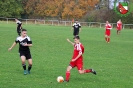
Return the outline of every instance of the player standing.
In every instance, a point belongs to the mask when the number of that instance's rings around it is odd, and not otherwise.
[[[84,46],[80,43],[80,39],[79,36],[75,36],[74,39],[74,43],[72,42],[68,39],[66,40],[74,46],[74,50],[72,60],[70,62],[69,66],[67,67],[66,74],[66,82],[69,82],[70,76],[70,72],[72,68],[77,67],[78,70],[80,74],[89,73],[91,72],[92,73],[96,75],[96,71],[95,71],[92,69],[83,69],[83,58],[82,54],[84,53]]]
[[[30,75],[30,71],[32,67],[32,60],[29,47],[32,46],[32,42],[30,38],[30,37],[27,36],[27,32],[26,29],[22,29],[22,31],[21,36],[17,37],[15,41],[9,49],[8,48],[9,51],[12,50],[13,47],[18,43],[19,43],[19,52],[22,63],[22,64],[24,71],[24,75],[26,75],[27,74],[26,69],[26,62],[24,61],[28,60],[29,65],[28,68],[28,72]]]
[[[119,21],[117,23],[117,34],[119,35],[122,28],[122,23],[120,18]]]
[[[75,36],[79,34],[79,29],[81,32],[81,26],[79,22],[78,21],[77,19],[73,25],[71,30],[73,30],[73,35]]]
[[[106,20],[105,29],[105,39],[108,44],[110,41],[110,34],[111,32],[110,31],[112,28],[111,24],[107,21]]]
[[[22,26],[22,22],[21,22],[16,18],[15,17],[15,21],[17,25],[17,32],[20,37]]]

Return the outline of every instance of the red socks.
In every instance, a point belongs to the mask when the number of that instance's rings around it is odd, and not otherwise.
[[[66,73],[66,81],[69,81],[70,76],[70,72],[68,70]]]
[[[108,42],[110,42],[110,38],[108,38]]]
[[[83,71],[85,72],[83,73],[89,73],[93,71],[91,69],[87,69]]]

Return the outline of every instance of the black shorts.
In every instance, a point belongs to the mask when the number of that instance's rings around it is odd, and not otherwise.
[[[17,33],[21,33],[21,30],[17,30]]]
[[[20,57],[23,56],[27,57],[26,58],[26,60],[31,59],[32,59],[30,51],[26,52],[22,51],[19,51]]]
[[[74,30],[73,35],[75,36],[79,34],[79,30]]]
[[[21,33],[21,29],[17,27],[17,33]]]
[[[17,27],[17,33],[21,33],[21,25],[20,23]]]

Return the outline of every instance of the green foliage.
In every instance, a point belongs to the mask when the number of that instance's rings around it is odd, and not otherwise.
[[[21,0],[0,0],[0,16],[3,17],[20,17],[22,12],[23,12],[23,10]]]
[[[97,72],[98,74],[96,76],[90,73],[91,74],[86,74],[80,75],[77,70],[76,68],[71,71],[71,79],[69,83],[57,83],[56,78],[61,75],[65,78],[65,74],[66,68],[69,64],[69,62],[71,59],[73,48],[66,40],[66,38],[68,38],[73,41],[73,40],[72,32],[70,32],[71,27],[54,26],[34,25],[24,25],[23,23],[23,27],[27,29],[28,34],[31,38],[33,42],[33,47],[31,47],[31,52],[33,60],[33,67],[30,75],[23,75],[23,71],[18,53],[18,45],[10,52],[6,51],[14,41],[17,36],[16,29],[16,25],[10,24],[4,24],[0,22],[0,32],[1,38],[0,49],[0,87],[3,88],[133,88],[133,70],[132,72],[133,66],[132,68],[133,62],[132,60],[133,56],[132,52],[133,50],[133,43],[132,30],[122,30],[122,31],[121,35],[116,35],[116,30],[112,29],[111,37],[111,41],[110,44],[105,43],[104,37],[104,28],[93,28],[83,27],[81,33],[80,31],[81,41],[85,47],[84,60],[84,68],[94,68]]]

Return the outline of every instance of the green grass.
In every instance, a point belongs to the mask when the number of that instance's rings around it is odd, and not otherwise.
[[[105,43],[104,36],[104,30],[99,28],[89,28],[85,27],[81,28],[83,29],[81,33],[80,32],[81,41],[85,48],[84,59],[84,68],[93,68],[97,71],[97,75],[89,74],[79,75],[77,69],[73,69],[71,72],[71,79],[69,83],[57,83],[56,78],[61,75],[65,78],[65,72],[71,58],[73,50],[73,47],[66,41],[66,37],[73,41],[72,37],[73,39],[72,33],[70,30],[71,27],[56,26],[34,25],[24,25],[22,26],[28,30],[28,34],[31,38],[33,42],[33,47],[31,47],[31,51],[33,60],[33,67],[30,75],[23,75],[23,70],[21,66],[21,62],[18,53],[18,45],[10,52],[7,51],[16,38],[17,36],[16,29],[16,25],[14,24],[7,24],[1,23],[0,26],[0,88],[133,88],[133,39],[132,34],[133,36],[133,30],[123,30],[121,34],[122,35],[116,35],[116,30],[114,29],[112,30],[111,37],[111,41],[109,44]]]

